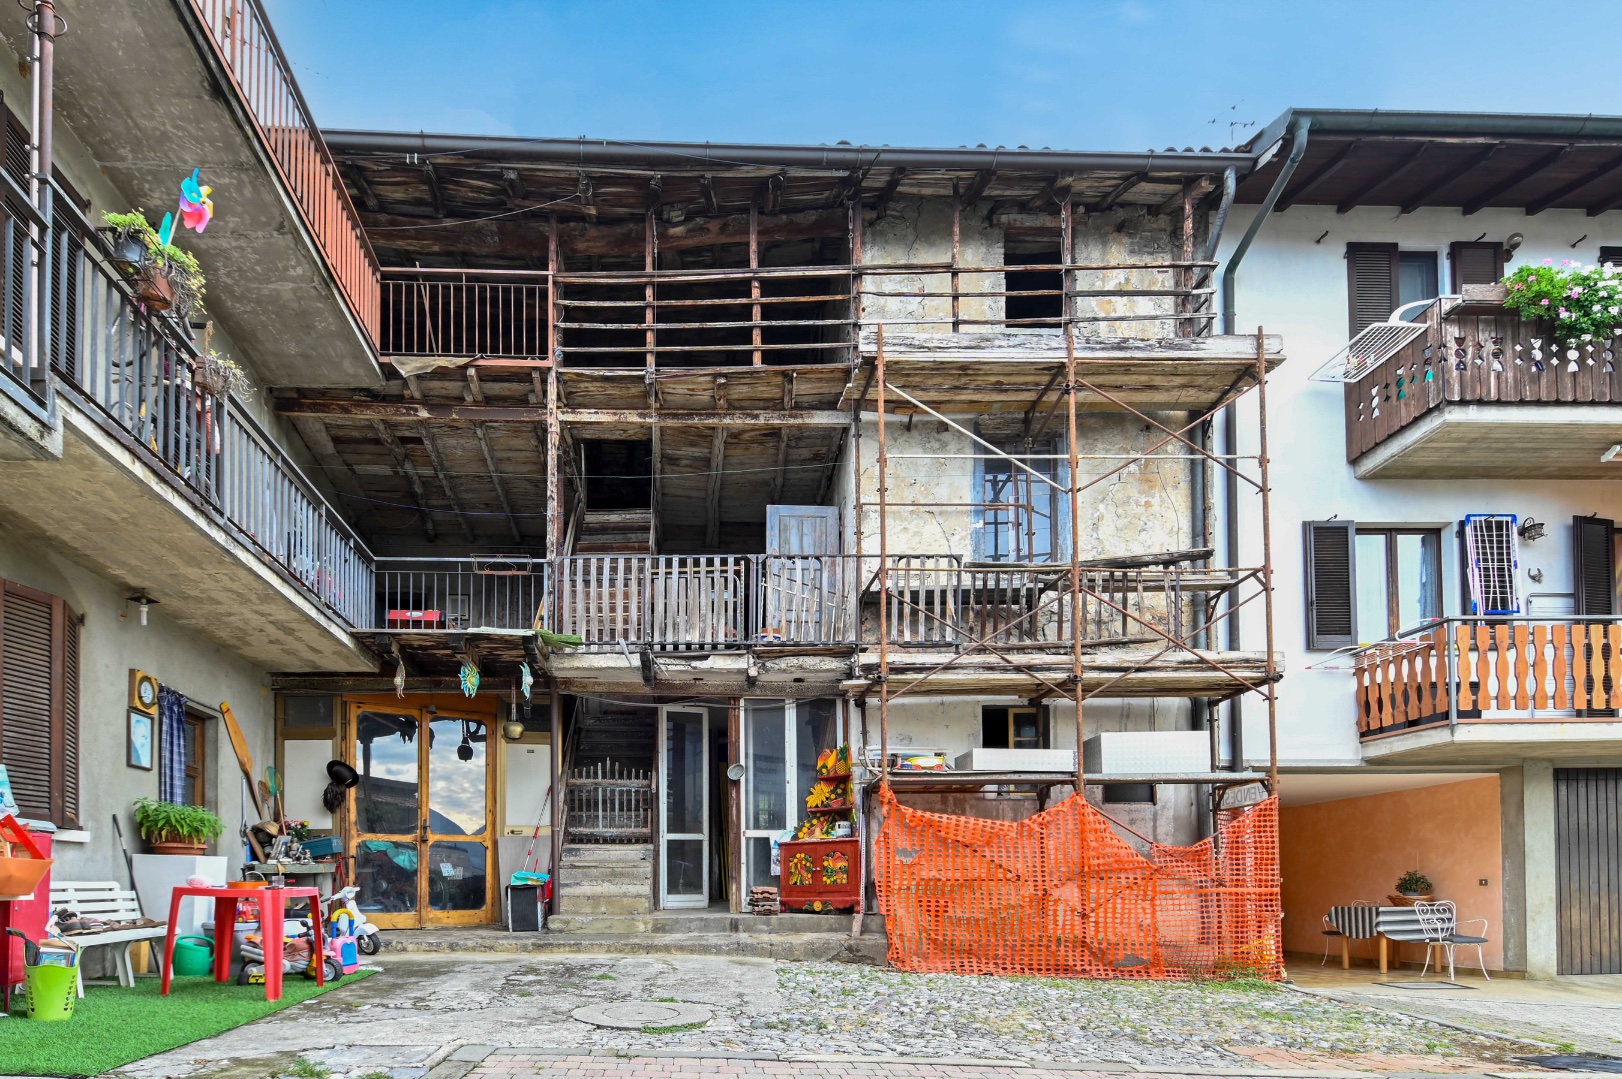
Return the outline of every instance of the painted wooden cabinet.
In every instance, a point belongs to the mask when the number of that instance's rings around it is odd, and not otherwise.
[[[819,911],[831,909],[860,910],[862,890],[860,852],[860,841],[855,838],[786,841],[781,844],[780,855],[781,861],[780,898],[782,909]]]

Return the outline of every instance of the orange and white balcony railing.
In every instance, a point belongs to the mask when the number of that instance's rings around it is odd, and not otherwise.
[[[189,0],[266,146],[354,316],[375,348],[378,339],[379,266],[338,171],[311,115],[259,0]]]
[[[1358,651],[1354,658],[1359,733],[1365,739],[1413,728],[1480,720],[1567,716],[1578,718],[1622,710],[1622,617],[1470,618],[1438,619]]]

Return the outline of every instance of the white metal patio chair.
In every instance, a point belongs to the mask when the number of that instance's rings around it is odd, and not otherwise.
[[[1464,924],[1481,924],[1480,935],[1458,933],[1459,925],[1455,904],[1450,899],[1433,902],[1415,902],[1415,910],[1423,930],[1426,947],[1426,959],[1420,975],[1423,979],[1431,959],[1433,949],[1441,949],[1446,953],[1450,981],[1455,980],[1455,950],[1459,947],[1476,947],[1480,966],[1485,979],[1491,981],[1484,960],[1484,944],[1488,942],[1488,920],[1484,918],[1467,919]]]

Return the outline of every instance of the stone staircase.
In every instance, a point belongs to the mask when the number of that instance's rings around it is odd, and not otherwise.
[[[581,844],[567,843],[563,847],[557,898],[559,914],[574,917],[589,916],[647,916],[653,912],[653,846],[647,845]]]
[[[585,510],[581,517],[573,553],[581,555],[604,554],[652,554],[653,516],[651,509]]]

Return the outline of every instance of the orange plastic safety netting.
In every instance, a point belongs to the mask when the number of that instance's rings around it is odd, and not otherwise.
[[[1025,821],[1009,822],[931,813],[901,806],[886,784],[879,790],[883,821],[874,850],[875,878],[893,965],[906,971],[1157,979],[1250,975],[1276,980],[1283,978],[1277,798],[1219,815],[1217,836],[1188,847],[1153,845],[1143,855],[1114,832],[1104,814],[1075,796]]]

